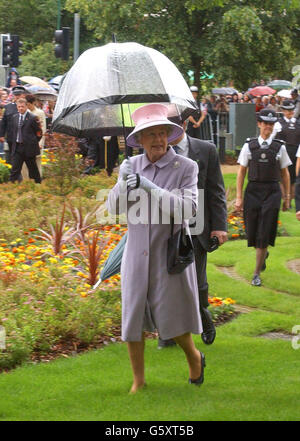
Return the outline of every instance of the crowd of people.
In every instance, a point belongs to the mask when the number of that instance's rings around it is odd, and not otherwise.
[[[7,83],[7,87],[0,87],[0,156],[4,157],[7,163],[13,164],[12,152],[16,156],[15,154],[18,149],[13,148],[14,143],[17,143],[17,129],[14,134],[13,126],[14,120],[14,115],[18,114],[18,100],[26,99],[24,118],[28,111],[36,116],[43,136],[38,141],[40,148],[40,152],[36,155],[34,161],[39,169],[40,179],[35,172],[36,182],[40,182],[42,175],[42,169],[41,158],[45,144],[45,134],[51,127],[55,102],[54,100],[45,101],[40,99],[28,91],[26,86],[21,86],[17,71],[12,69]],[[78,139],[78,148],[83,158],[85,166],[84,174],[89,174],[100,169],[106,169],[109,177],[118,162],[119,151],[119,142],[117,137],[85,138]],[[24,157],[24,163],[17,179],[19,182],[30,177],[29,169]],[[15,180],[16,172],[11,175],[11,180]]]

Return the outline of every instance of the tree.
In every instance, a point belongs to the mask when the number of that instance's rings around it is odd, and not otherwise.
[[[161,51],[171,59],[186,77],[189,70],[194,70],[196,85],[200,84],[201,71],[213,72],[222,85],[233,78],[236,86],[245,90],[253,80],[262,76],[273,77],[290,77],[290,72],[299,42],[298,33],[300,4],[297,0],[269,0],[262,2],[258,0],[214,0],[154,0],[150,2],[146,0],[99,0],[66,0],[66,8],[71,11],[79,11],[84,19],[88,28],[94,31],[96,37],[105,42],[111,41],[111,33],[116,32],[118,41],[136,41]]]

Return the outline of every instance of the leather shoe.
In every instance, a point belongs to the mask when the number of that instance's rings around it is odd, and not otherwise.
[[[202,321],[203,331],[201,335],[202,341],[207,345],[209,345],[213,343],[215,339],[216,335],[216,331],[212,318],[211,313],[205,308],[200,308],[200,313]]]
[[[164,339],[159,338],[158,341],[158,349],[162,349],[167,347],[176,346],[176,342],[172,339],[162,340]]]
[[[196,386],[200,386],[204,381],[204,369],[206,365],[205,359],[205,355],[201,352],[199,351],[201,358],[201,372],[200,376],[196,379],[192,380],[194,379],[189,378],[189,384],[195,384]]]

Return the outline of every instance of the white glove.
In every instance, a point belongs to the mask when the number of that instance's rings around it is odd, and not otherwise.
[[[151,191],[152,190],[156,190],[158,194],[164,192],[164,190],[145,177],[139,175],[139,179],[140,181],[138,187],[150,193]],[[137,174],[131,174],[127,176],[127,186],[133,188],[137,188],[138,179]]]
[[[119,179],[122,180],[126,181],[128,175],[133,174],[132,165],[129,159],[125,159],[120,166],[119,173]]]

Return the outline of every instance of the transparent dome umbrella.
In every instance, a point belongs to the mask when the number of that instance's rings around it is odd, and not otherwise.
[[[290,89],[292,88],[292,84],[290,81],[284,80],[273,80],[273,81],[267,84],[267,86],[272,88],[278,91],[279,90],[286,89]]]
[[[60,88],[58,99],[54,111],[52,127],[53,131],[65,133],[76,137],[111,136],[128,134],[133,128],[134,124],[131,118],[132,111],[146,103],[161,102],[167,104],[169,118],[174,121],[184,120],[197,110],[197,105],[185,80],[174,64],[165,56],[154,49],[146,47],[134,42],[126,43],[111,43],[85,51],[68,72]]]
[[[237,93],[239,92],[235,89],[230,87],[223,87],[221,88],[216,88],[212,89],[212,93],[214,94],[225,95],[232,95]]]
[[[94,290],[99,286],[101,282],[108,279],[114,275],[120,272],[122,258],[125,246],[127,239],[127,233],[125,233],[122,238],[109,255],[104,265],[100,274],[100,277],[97,283],[93,287]]]

